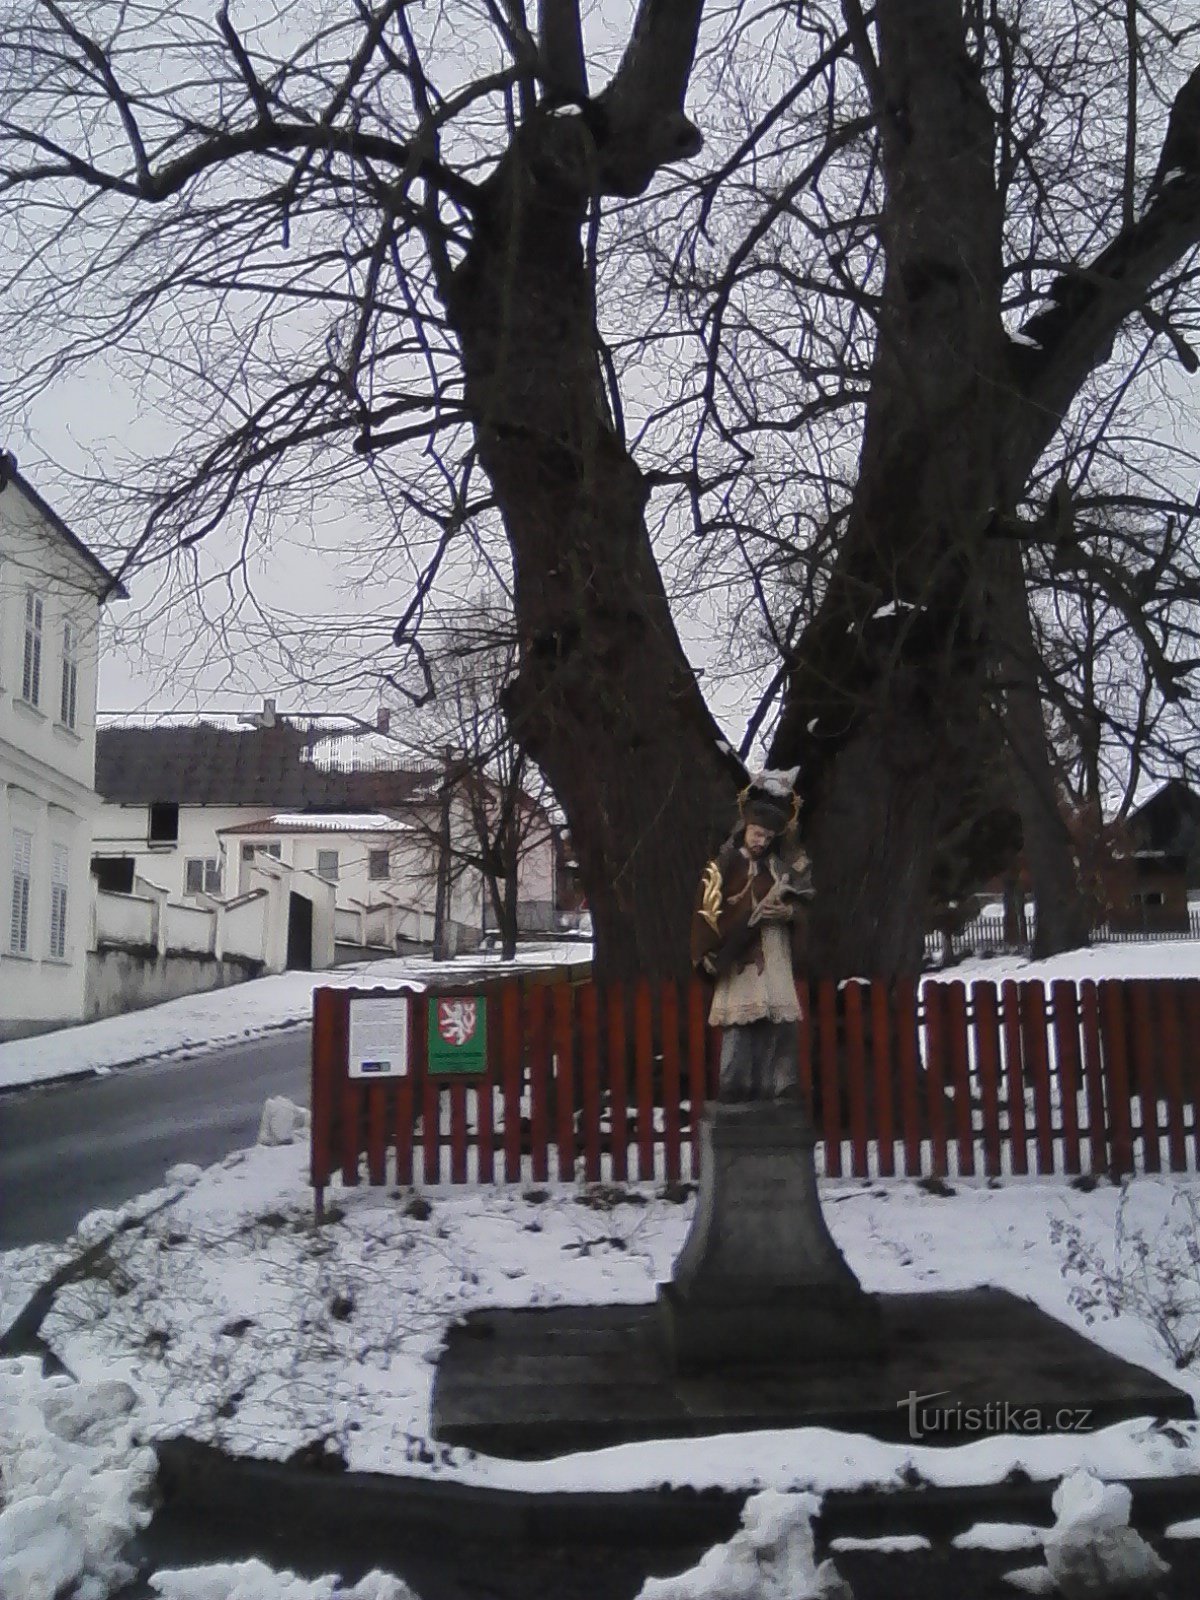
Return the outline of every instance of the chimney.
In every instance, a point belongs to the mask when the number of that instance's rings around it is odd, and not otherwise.
[[[376,732],[386,735],[390,733],[390,710],[386,705],[380,704],[377,708],[375,722]]]
[[[276,723],[276,701],[274,697],[264,698],[259,726],[268,729],[274,727]]]

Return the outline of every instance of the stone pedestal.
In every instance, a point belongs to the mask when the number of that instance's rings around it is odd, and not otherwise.
[[[796,1104],[753,1102],[745,1104],[717,1104],[706,1111],[701,1132],[701,1179],[696,1213],[670,1282],[659,1286],[659,1312],[669,1360],[678,1372],[740,1368],[793,1370],[807,1359],[860,1356],[880,1350],[882,1339],[879,1307],[864,1291],[828,1232],[817,1192],[813,1151],[816,1138],[805,1112]]]

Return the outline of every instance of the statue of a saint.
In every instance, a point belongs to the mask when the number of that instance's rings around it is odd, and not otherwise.
[[[799,768],[786,771],[765,770],[756,774],[739,796],[740,821],[704,873],[693,918],[692,963],[716,982],[709,1023],[723,1029],[718,1098],[724,1102],[789,1099],[796,1097],[799,1007],[794,978],[807,956],[807,905],[813,894],[810,866],[797,833],[798,798],[793,789]]]

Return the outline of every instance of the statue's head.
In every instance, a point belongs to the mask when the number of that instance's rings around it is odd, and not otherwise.
[[[765,769],[753,775],[747,787],[740,792],[738,799],[744,841],[749,853],[758,856],[796,822],[800,799],[793,788],[799,771],[797,767],[785,770]]]

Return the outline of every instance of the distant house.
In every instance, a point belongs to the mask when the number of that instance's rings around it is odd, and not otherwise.
[[[350,950],[366,948],[396,948],[401,942],[430,943],[435,931],[429,835],[415,824],[380,813],[283,813],[217,830],[223,859],[238,894],[246,892],[264,857],[278,861],[295,875],[307,874],[333,886],[336,906],[336,936],[338,944]]]
[[[1108,923],[1120,931],[1188,932],[1188,889],[1200,884],[1200,798],[1182,779],[1171,779],[1128,815],[1124,827],[1125,846],[1116,850],[1106,884],[1109,904]]]
[[[93,871],[101,888],[127,893],[135,877],[181,899],[226,902],[246,893],[250,873],[276,862],[290,877],[290,965],[305,965],[304,932],[312,884],[333,885],[339,947],[389,948],[432,940],[437,899],[441,769],[412,759],[388,730],[386,712],[375,722],[349,715],[279,714],[270,699],[257,714],[102,716],[97,742],[97,787],[103,800],[93,856]],[[487,918],[480,874],[469,870],[452,873],[446,930],[451,948],[477,943]],[[522,872],[539,905],[553,898],[552,842],[547,834],[544,864],[531,858]],[[470,851],[470,825],[465,802],[451,803],[451,844]]]
[[[11,457],[0,453],[0,1039],[80,1020],[84,1016],[89,928],[88,864],[97,799],[94,782],[99,607],[112,595],[125,597],[125,590],[24,478]]]

